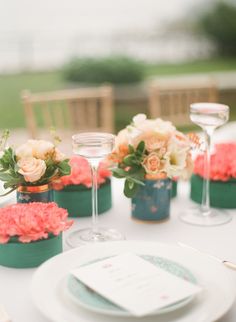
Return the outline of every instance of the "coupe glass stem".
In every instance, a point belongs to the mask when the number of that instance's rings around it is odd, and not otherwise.
[[[98,188],[97,179],[98,167],[91,165],[90,164],[91,169],[92,181],[92,232],[95,234],[99,233],[98,232],[98,203],[97,201],[98,197],[97,193],[98,195],[97,186]]]
[[[85,158],[89,163],[92,185],[91,189],[92,213],[91,227],[89,227],[73,231],[66,240],[70,247],[75,247],[89,243],[109,241],[120,240],[125,238],[118,230],[114,229],[99,227],[98,222],[98,198],[99,194],[98,185],[98,175],[99,163],[112,152],[115,142],[115,137],[113,134],[100,132],[86,132],[84,133],[79,133],[72,136],[73,152],[79,156]],[[109,190],[107,190],[106,200],[100,200],[105,203],[104,207],[104,211],[109,209],[110,203],[109,199],[110,197],[110,186],[107,186]]]
[[[210,207],[210,162],[211,142],[211,137],[214,131],[210,131],[206,129],[204,129],[205,141],[206,146],[205,150],[204,159],[204,177],[203,181],[202,198],[201,209],[203,216],[209,216],[211,212]]]

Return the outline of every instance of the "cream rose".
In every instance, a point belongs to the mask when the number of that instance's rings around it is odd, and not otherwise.
[[[33,157],[26,157],[28,158],[20,159],[17,164],[18,165],[20,169],[17,171],[22,175],[23,175],[26,182],[33,182],[31,183],[38,181],[44,174],[46,170],[46,165],[44,161]]]

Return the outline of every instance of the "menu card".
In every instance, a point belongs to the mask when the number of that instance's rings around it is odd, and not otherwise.
[[[95,291],[115,304],[130,312],[136,316],[143,316],[171,304],[196,294],[201,291],[200,287],[173,275],[132,253],[127,253],[116,256],[77,268],[71,272],[76,278]]]

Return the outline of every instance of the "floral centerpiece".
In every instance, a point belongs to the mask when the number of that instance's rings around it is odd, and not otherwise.
[[[52,256],[56,255],[62,251],[62,232],[69,228],[72,225],[73,221],[67,219],[68,215],[66,210],[58,207],[55,203],[46,203],[34,202],[36,203],[20,204],[16,204],[0,209],[0,264],[3,265],[13,267],[32,267],[37,266]]]
[[[236,208],[236,201],[235,197],[236,189],[236,143],[224,143],[220,144],[215,144],[214,151],[210,158],[210,164],[211,164],[209,176],[210,182],[210,200],[211,206],[219,208]],[[193,174],[191,178],[191,199],[201,204],[202,192],[202,185],[204,174],[204,156],[205,155],[201,154],[196,157],[194,164]]]
[[[49,184],[57,178],[70,173],[70,167],[67,161],[69,161],[61,151],[51,142],[42,140],[28,140],[28,141],[14,150],[12,147],[6,148],[2,153],[0,160],[0,178],[4,183],[4,188],[10,188],[10,192],[16,189],[18,190],[18,202],[43,201],[51,201]]]
[[[138,212],[139,219],[156,220],[163,219],[169,211],[168,205],[163,205],[163,209],[161,209],[160,199],[166,200],[166,204],[169,199],[172,178],[186,177],[191,173],[192,167],[192,161],[190,152],[191,144],[189,137],[180,132],[169,122],[158,119],[147,119],[146,115],[142,114],[138,114],[133,119],[132,123],[118,133],[116,140],[116,145],[110,159],[118,165],[113,171],[113,175],[118,178],[125,178],[124,193],[127,197],[132,198],[133,217]],[[145,212],[151,219],[142,217]],[[149,205],[144,205],[146,200]],[[158,189],[160,193],[157,195]]]
[[[53,185],[54,191],[54,200],[59,206],[67,209],[70,216],[75,217],[79,217],[90,216],[92,212],[91,197],[92,178],[91,173],[91,169],[87,160],[79,156],[72,156],[69,161],[69,164],[71,168],[71,172],[70,175],[63,176],[55,181],[54,181]],[[111,183],[110,179],[111,173],[108,169],[105,163],[101,163],[98,170],[98,175],[97,179],[98,185],[98,212],[102,213],[111,208]]]

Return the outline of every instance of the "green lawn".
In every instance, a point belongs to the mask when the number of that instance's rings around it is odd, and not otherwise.
[[[39,72],[4,75],[0,75],[0,129],[23,127],[25,126],[24,120],[23,109],[21,103],[21,93],[24,89],[28,89],[34,92],[45,91],[49,91],[57,89],[68,88],[69,84],[64,81],[60,72],[58,71],[53,71],[49,72]],[[182,64],[146,65],[146,77],[157,75],[172,75],[203,72],[236,70],[236,59],[228,60],[219,60],[203,61]],[[123,127],[130,120],[131,116],[142,110],[138,109],[135,109],[135,107],[125,108],[116,107],[116,126],[117,130]],[[236,120],[236,116],[234,112],[232,115]]]
[[[162,76],[169,75],[178,75],[182,74],[201,73],[206,73],[220,71],[231,71],[236,70],[236,57],[231,59],[215,59],[204,61],[199,61],[186,63],[176,64],[160,64],[162,65],[155,64],[151,64],[147,65],[146,70],[146,76],[164,75]]]
[[[62,79],[59,72],[55,71],[55,72],[26,73],[22,74],[6,75],[0,75],[0,128],[10,128],[23,127],[25,126],[24,121],[23,109],[21,103],[21,92],[25,89],[29,89],[36,92],[41,91],[49,91],[57,89],[65,88],[67,85]]]

